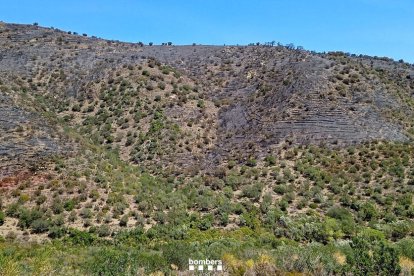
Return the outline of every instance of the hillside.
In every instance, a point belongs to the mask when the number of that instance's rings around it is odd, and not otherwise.
[[[169,273],[176,268],[185,271],[188,258],[178,259],[165,253],[183,249],[205,259],[216,241],[223,238],[226,247],[215,248],[215,258],[224,258],[231,275],[260,269],[263,253],[279,261],[265,263],[269,273],[300,272],[318,275],[348,272],[356,261],[350,255],[353,238],[367,235],[374,240],[378,237],[414,267],[414,207],[413,203],[414,173],[414,65],[385,58],[349,55],[341,52],[317,53],[285,46],[200,46],[148,45],[105,40],[37,26],[0,23],[0,233],[5,247],[22,246],[28,242],[44,242],[59,252],[66,251],[54,242],[71,243],[78,251],[80,244],[106,248],[106,243],[138,244],[144,254],[161,254],[159,261],[151,266],[144,260],[135,268]],[[313,249],[307,243],[319,244],[320,260],[315,263],[303,263]],[[0,268],[10,260],[0,253]],[[24,261],[15,261],[24,275]],[[73,274],[77,272],[61,267],[61,273]],[[254,263],[250,266],[243,263],[250,258]],[[67,266],[77,268],[75,260]],[[412,249],[403,248],[402,244],[410,244]],[[86,269],[83,273],[100,273]],[[196,250],[194,241],[201,242]]]

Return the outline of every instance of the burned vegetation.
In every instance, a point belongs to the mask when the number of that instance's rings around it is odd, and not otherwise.
[[[316,53],[291,47],[267,45],[235,46],[174,46],[171,42],[160,46],[112,41],[36,26],[0,23],[0,270],[26,273],[97,274],[128,274],[172,273],[186,270],[188,255],[223,260],[228,274],[274,275],[292,272],[320,275],[359,273],[356,268],[372,274],[394,275],[410,272],[414,265],[414,209],[413,200],[414,178],[414,66],[384,58],[350,55],[342,52]],[[46,243],[32,248],[34,262],[28,259],[24,249],[28,242]],[[70,256],[64,266],[58,259]],[[50,266],[35,260],[46,258]],[[88,257],[77,260],[77,254]]]

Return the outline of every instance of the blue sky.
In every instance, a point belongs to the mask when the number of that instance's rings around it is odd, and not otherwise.
[[[321,51],[340,50],[353,53],[392,57],[396,59],[403,59],[414,64],[414,0],[251,0],[148,0],[144,1],[138,0],[59,0],[30,1],[24,0],[0,0],[0,20],[7,22],[28,23],[38,22],[42,26],[52,26],[68,31],[74,31],[111,39],[133,42],[141,41],[158,43],[171,41],[175,44],[190,44],[194,42],[202,44],[247,44],[251,42],[262,42],[275,40],[284,44],[291,43],[312,50]]]

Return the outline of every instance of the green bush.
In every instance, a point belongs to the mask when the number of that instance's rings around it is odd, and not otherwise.
[[[49,221],[42,219],[36,219],[31,223],[31,227],[34,233],[44,233],[48,231],[49,229],[49,225],[50,225]]]
[[[67,200],[64,204],[64,209],[67,211],[71,211],[75,208],[76,204],[76,202],[72,199]]]
[[[198,224],[198,228],[201,230],[207,230],[211,228],[213,224],[213,216],[210,214],[206,214],[208,215],[203,216],[200,220]]]
[[[96,234],[100,237],[106,237],[110,236],[112,231],[111,230],[109,226],[107,225],[103,225],[99,227],[97,227],[96,232]]]
[[[251,167],[255,167],[257,164],[257,163],[256,159],[252,158],[249,158],[246,163],[247,166]]]
[[[358,214],[360,218],[366,221],[369,221],[376,218],[378,215],[378,213],[374,205],[369,202],[364,202],[360,207],[358,211]]]
[[[243,188],[242,193],[243,191],[243,196],[247,197],[253,200],[254,201],[258,201],[261,195],[262,189],[263,189],[263,185],[260,183],[255,183],[257,184],[249,185]]]
[[[35,209],[30,211],[26,209],[22,208],[19,212],[19,220],[18,225],[21,229],[25,229],[30,227],[33,222],[37,220],[42,218],[42,213],[39,211]]]
[[[373,241],[360,236],[358,237],[354,237],[351,242],[352,254],[347,256],[347,266],[350,272],[354,275],[399,275],[401,269],[399,263],[398,255],[396,249],[390,246],[383,240],[374,239]]]
[[[396,247],[401,256],[405,256],[411,259],[414,259],[414,240],[411,236],[410,238],[406,238],[402,239],[396,243]]]
[[[119,225],[123,227],[126,227],[129,219],[129,216],[127,215],[123,215],[125,216],[122,216],[120,220]]]
[[[337,206],[329,209],[327,213],[328,216],[334,218],[338,220],[344,221],[352,219],[352,214],[346,209],[341,207],[337,207]]]
[[[88,246],[92,245],[96,240],[96,236],[90,233],[89,233],[72,228],[68,230],[68,237],[64,239],[73,244]]]
[[[179,269],[184,270],[188,270],[188,259],[193,258],[191,259],[196,259],[197,255],[197,248],[189,243],[178,241],[174,241],[162,247],[163,256],[164,256],[168,263],[177,265]]]
[[[287,187],[286,185],[280,184],[281,185],[277,185],[273,188],[274,192],[275,192],[281,195],[285,194],[287,191]]]
[[[52,239],[58,239],[64,237],[65,233],[66,235],[66,231],[63,227],[59,226],[51,226],[49,229],[48,237]]]
[[[265,161],[267,166],[274,166],[276,163],[276,157],[272,155],[268,155],[267,157],[266,155]]]
[[[87,219],[92,218],[93,214],[91,210],[92,209],[87,208],[83,208],[80,212],[80,216],[85,219]]]
[[[108,275],[140,275],[139,265],[137,261],[135,256],[136,252],[131,252],[113,248],[103,248],[93,252],[92,259],[89,259],[85,266],[86,270],[92,275],[100,275],[104,276]]]

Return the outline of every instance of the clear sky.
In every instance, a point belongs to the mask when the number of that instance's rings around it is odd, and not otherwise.
[[[200,44],[247,44],[253,42],[277,41],[284,44],[292,43],[310,50],[322,51],[341,50],[347,52],[391,57],[395,59],[403,59],[414,64],[414,0],[248,0],[105,0],[41,0],[37,1],[19,0],[0,0],[0,20],[7,22],[22,23],[38,22],[40,26],[54,27],[64,30],[98,36],[104,38],[133,42],[156,43],[171,41],[175,44],[190,44],[194,42]]]

